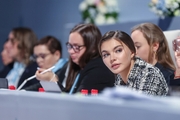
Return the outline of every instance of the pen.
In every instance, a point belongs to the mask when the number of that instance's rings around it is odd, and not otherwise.
[[[43,74],[53,69],[55,66],[53,66],[41,72],[40,74]],[[28,81],[36,77],[36,75],[32,76],[25,80]]]
[[[26,82],[35,78],[37,76],[35,75],[34,75],[30,77],[25,80],[24,81],[18,88],[17,90],[19,90],[24,86]],[[43,74],[53,69],[55,66],[53,66],[41,72],[40,74]]]

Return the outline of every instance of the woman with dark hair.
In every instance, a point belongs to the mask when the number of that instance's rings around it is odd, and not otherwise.
[[[13,67],[8,73],[5,77],[9,80],[8,81],[9,86],[15,86],[16,88],[20,86],[23,82],[26,79],[34,75],[37,69],[37,64],[31,59],[33,52],[33,48],[36,42],[37,42],[37,38],[33,31],[31,29],[23,27],[19,27],[12,29],[12,30],[9,34],[7,44],[8,48],[8,52],[9,56],[13,58],[14,62]],[[26,86],[27,87],[39,82],[38,80],[34,79],[32,80],[27,82],[23,87],[23,90]]]
[[[90,93],[91,89],[96,89],[101,92],[104,88],[109,87],[113,87],[114,85],[114,74],[110,72],[106,66],[104,64],[99,54],[98,49],[98,43],[101,39],[101,35],[100,31],[95,25],[91,24],[80,24],[76,26],[70,31],[69,40],[66,45],[67,45],[69,56],[70,54],[69,63],[69,70],[66,81],[65,91],[70,93],[70,94],[74,93],[79,92],[83,89],[87,89]],[[54,76],[50,73],[40,74],[41,70],[38,70],[36,73],[37,79],[41,80],[45,80],[49,81]],[[58,78],[54,78],[53,81],[60,81],[56,79]]]
[[[154,67],[150,64],[137,57],[135,57],[136,51],[133,41],[129,35],[124,32],[120,31],[109,31],[104,35],[99,43],[99,51],[105,64],[113,73],[117,75],[117,77],[115,81],[115,85],[118,86],[124,85],[134,90],[150,95],[154,95],[163,96],[167,94],[168,90],[168,88],[165,80],[162,74],[158,68]]]
[[[156,25],[151,23],[143,23],[133,27],[132,31],[131,36],[134,42],[136,49],[136,55],[147,62],[159,68],[160,70],[163,74],[165,78],[168,85],[169,85],[171,80],[174,80],[174,76],[175,66],[171,57],[170,52],[168,45],[168,43],[164,34],[163,35],[163,31]]]

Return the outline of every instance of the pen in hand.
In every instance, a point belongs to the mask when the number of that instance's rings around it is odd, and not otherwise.
[[[17,90],[19,90],[23,87],[26,82],[35,78],[37,76],[35,75],[34,75],[30,77],[25,80],[24,81],[18,88]],[[53,66],[41,72],[40,74],[43,74],[47,72],[52,70],[55,66]]]
[[[53,66],[41,72],[40,74],[43,74],[47,72],[52,70],[55,66]],[[25,80],[28,81],[35,78],[37,76],[35,75],[33,76],[32,76]]]

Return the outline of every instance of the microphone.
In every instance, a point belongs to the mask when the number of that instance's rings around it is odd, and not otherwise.
[[[24,80],[24,81],[17,89],[18,91],[29,81],[35,78],[37,76],[35,75],[34,75],[30,77]],[[51,67],[41,72],[40,74],[43,74],[49,71],[50,71],[54,68],[56,67],[54,66]]]

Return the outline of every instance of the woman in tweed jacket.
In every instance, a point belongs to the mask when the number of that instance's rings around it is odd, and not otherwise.
[[[160,71],[159,69],[148,63],[137,57],[135,57],[136,50],[133,41],[129,35],[124,32],[120,31],[108,31],[102,38],[99,44],[99,51],[105,64],[117,77],[115,81],[115,85],[118,86],[124,85],[134,90],[150,95],[165,96],[168,92],[168,87],[166,83],[166,81],[163,75]]]

